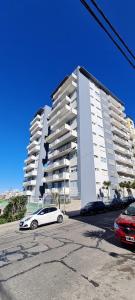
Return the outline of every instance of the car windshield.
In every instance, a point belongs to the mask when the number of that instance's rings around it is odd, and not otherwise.
[[[41,211],[41,208],[36,211],[32,213],[34,215]]]
[[[122,213],[129,216],[135,216],[135,204],[131,204],[129,207],[128,205],[128,208]]]

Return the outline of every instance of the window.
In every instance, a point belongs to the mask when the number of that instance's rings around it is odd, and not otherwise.
[[[54,207],[50,207],[49,209],[48,207],[48,212],[53,212],[57,210],[58,209]]]
[[[106,162],[106,158],[102,157],[101,158],[101,162]]]

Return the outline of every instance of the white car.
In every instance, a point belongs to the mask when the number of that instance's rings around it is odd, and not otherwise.
[[[59,209],[55,207],[47,207],[45,208],[39,209],[31,215],[27,216],[20,220],[20,221],[19,225],[20,229],[25,228],[35,229],[40,225],[41,225],[54,222],[62,223],[63,221],[63,214],[60,209]]]

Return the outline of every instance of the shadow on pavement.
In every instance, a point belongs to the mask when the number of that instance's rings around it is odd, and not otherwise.
[[[71,218],[93,226],[98,227],[96,228],[91,230],[87,230],[87,231],[83,233],[84,236],[89,238],[97,240],[97,247],[98,247],[100,243],[104,240],[118,247],[122,248],[135,252],[135,245],[129,245],[123,244],[118,240],[115,238],[114,231],[113,227],[115,219],[118,217],[121,212],[122,211],[112,211],[114,212],[101,213],[103,214],[98,214],[91,216],[75,216]],[[113,253],[110,253],[111,256],[115,256],[115,253],[111,252]]]

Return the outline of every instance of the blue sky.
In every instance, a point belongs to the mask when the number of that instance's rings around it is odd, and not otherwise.
[[[0,2],[0,99],[1,103],[0,116],[0,191],[10,188],[21,188],[23,179],[23,163],[26,156],[26,149],[29,139],[29,123],[33,116],[36,110],[46,104],[50,104],[50,94],[56,87],[58,83],[78,65],[83,66],[110,89],[121,99],[125,102],[127,114],[135,119],[134,100],[135,102],[135,76],[134,71],[121,55],[87,12],[81,4],[79,0],[60,0],[56,1],[42,0],[5,0]],[[134,16],[135,6],[135,2],[131,0],[130,3],[125,0],[113,1],[115,0],[96,0],[104,10],[107,15],[133,51],[135,50],[135,41],[134,36],[135,20]]]

